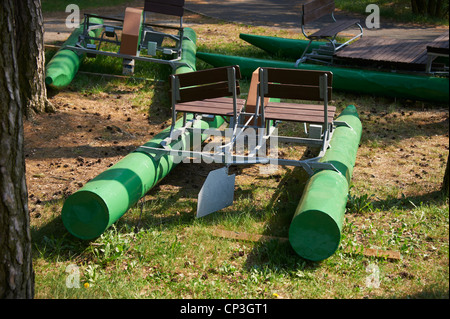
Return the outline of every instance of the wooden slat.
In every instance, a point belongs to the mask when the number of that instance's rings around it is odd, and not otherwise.
[[[416,43],[411,43],[410,45],[406,46],[406,48],[403,54],[403,61],[409,63],[413,62],[415,59],[426,51],[426,45],[422,42],[418,42]]]
[[[360,22],[359,20],[355,19],[353,20],[341,20],[331,24],[327,27],[321,29],[314,33],[309,36],[310,38],[315,37],[332,37],[338,33]]]
[[[176,16],[182,17],[184,14],[184,7],[182,6],[168,4],[164,2],[163,3],[159,3],[155,1],[146,1],[144,7],[144,11],[158,13]]]
[[[294,103],[274,102],[269,102],[267,106],[270,109],[276,110],[278,108],[288,108],[296,110],[311,111],[321,110],[325,109],[323,104],[306,104]],[[333,106],[329,105],[328,108],[329,112],[335,112],[336,108],[337,107]]]
[[[425,52],[424,51],[421,55],[417,56],[417,58],[412,61],[412,63],[417,64],[426,64],[427,62],[427,53]]]
[[[323,122],[324,112],[323,106],[322,105],[322,109],[312,110],[305,110],[290,108],[270,108],[266,110],[265,110],[267,114],[283,114],[287,115],[310,116],[315,116],[319,118],[321,118],[321,122]],[[335,113],[334,111],[328,111],[328,116],[332,118],[334,118],[333,117]]]
[[[210,106],[212,102],[219,108],[227,108],[231,105],[232,107],[232,98],[228,97],[218,97],[220,98],[215,98],[209,99],[199,100],[181,103],[175,104],[178,106],[182,105],[187,106],[205,107],[209,107]],[[238,103],[245,102],[245,100],[243,99],[237,99]]]
[[[180,98],[179,102],[186,102],[205,99],[221,97],[227,96],[231,96],[233,94],[229,90],[228,81],[226,82],[222,82],[192,87],[186,88],[179,90],[180,94]],[[236,82],[236,88],[237,94],[240,94],[240,89],[239,84],[240,83]]]
[[[375,47],[375,51],[374,49],[371,54],[369,54],[370,58],[373,60],[380,60],[395,59],[399,58],[397,53],[401,48],[404,44],[395,39],[390,39],[390,40],[382,43],[382,46]]]
[[[321,101],[319,81],[320,77],[327,73],[328,76],[328,96],[331,100],[332,90],[332,73],[327,71],[294,70],[288,69],[264,68],[267,73],[267,92],[264,97],[317,101]],[[293,103],[268,102],[264,109],[265,119],[270,119],[324,124],[324,105]],[[331,105],[328,110],[328,122],[331,122],[334,116],[336,108]]]
[[[233,102],[232,98],[216,98],[214,99],[207,99],[199,101],[194,101],[183,103],[176,104],[175,107],[176,110],[181,112],[200,113],[216,115],[233,116]],[[237,99],[237,114],[241,111],[246,101],[242,99]]]
[[[292,121],[314,123],[318,123],[320,124],[324,122],[324,105],[301,104],[281,103],[277,103],[271,102],[265,109],[265,118],[270,119]],[[328,106],[328,122],[331,123],[334,117],[336,109],[334,106]]]
[[[150,4],[155,3],[170,5],[177,6],[184,6],[185,2],[185,0],[146,0],[145,2]]]
[[[320,96],[319,86],[311,86],[283,84],[268,83],[268,92],[264,95],[268,97],[278,98],[293,99],[303,100],[324,101]],[[332,89],[330,86],[328,89],[328,99],[331,99],[332,93]]]
[[[281,69],[277,68],[263,68],[263,70],[266,70],[268,75],[268,81],[286,84],[302,85],[313,86],[319,86],[320,77],[326,73],[328,77],[328,86],[332,86],[332,72],[326,71],[304,70]]]
[[[370,61],[409,64],[422,64],[426,62],[426,42],[418,40],[405,40],[378,38],[364,38],[357,41],[337,52],[334,56],[341,58],[358,59]]]
[[[228,81],[228,74],[227,69],[230,67],[221,67],[217,68],[210,69],[193,72],[182,73],[176,75],[180,82],[180,87],[186,87],[198,85],[202,85],[212,83],[224,81]],[[241,75],[240,71],[239,66],[233,66],[236,71],[236,80],[241,79]]]
[[[427,46],[427,50],[430,52],[434,53],[449,54],[449,33],[447,32],[438,37],[430,43]]]
[[[306,115],[300,114],[302,115],[297,115],[281,113],[265,113],[265,119],[270,120],[280,120],[289,121],[302,122],[318,124],[322,124],[324,121],[323,114],[322,116]],[[331,123],[333,119],[329,117],[329,123]]]

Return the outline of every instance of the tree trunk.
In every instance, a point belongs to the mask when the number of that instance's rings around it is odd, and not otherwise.
[[[18,2],[11,0],[1,0],[0,5],[0,99],[1,103],[0,112],[0,298],[34,298],[34,275],[32,267],[31,246],[31,237],[29,227],[29,214],[28,210],[23,137],[23,109],[24,105],[21,95],[20,79],[19,75],[20,71],[18,63],[15,36],[14,7]]]
[[[448,13],[448,1],[440,0],[411,0],[412,13],[420,15],[427,15],[431,17],[435,17],[442,18]]]
[[[449,180],[449,166],[450,154],[447,161],[447,163],[446,168],[443,181],[442,187],[442,191],[448,198],[449,194],[449,187],[450,189]]]
[[[19,1],[15,1],[14,8],[16,40],[17,58],[19,70],[19,81],[21,88],[22,101],[27,101],[24,108],[25,116],[30,117],[33,113],[48,112],[53,112],[54,108],[51,103],[47,100],[47,93],[45,83],[45,70],[44,33],[44,26],[40,0],[23,0]]]
[[[414,0],[416,1],[417,13],[420,14],[426,14],[427,8],[427,0]]]
[[[427,14],[430,16],[436,16],[436,11],[437,1],[435,0],[428,0],[427,10]]]

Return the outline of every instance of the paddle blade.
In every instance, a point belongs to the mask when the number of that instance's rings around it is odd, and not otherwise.
[[[209,173],[198,195],[197,218],[202,217],[229,206],[233,203],[234,197],[235,174],[229,176],[227,168],[225,167],[220,169],[214,170]]]

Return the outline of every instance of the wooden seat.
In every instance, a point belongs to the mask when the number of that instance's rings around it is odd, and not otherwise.
[[[185,0],[145,0],[144,9],[144,30],[142,36],[142,42],[141,47],[148,49],[149,54],[154,55],[156,54],[155,50],[160,51],[166,54],[176,54],[181,57],[181,41],[183,37],[183,20]],[[179,17],[179,25],[173,25],[149,23],[149,18],[147,17],[147,13],[155,13]],[[176,41],[176,45],[173,47],[164,47],[163,42],[165,37],[168,37]],[[164,29],[169,30],[167,29],[177,30],[179,34],[175,35],[167,32],[156,31],[154,28]],[[149,43],[155,43],[157,46],[150,47]]]
[[[260,111],[263,122],[268,127],[269,120],[275,120],[301,122],[308,124],[319,124],[322,128],[323,132],[320,138],[323,142],[323,148],[325,149],[332,130],[333,119],[335,114],[336,108],[328,105],[328,100],[331,99],[332,91],[332,80],[333,76],[332,72],[326,71],[303,70],[291,69],[265,68],[259,68],[259,89],[258,99],[260,107]],[[298,103],[288,102],[275,102],[271,101],[267,102],[267,98],[302,100]],[[307,104],[306,101],[312,101],[316,104]]]
[[[332,55],[355,39],[363,36],[363,30],[358,19],[349,19],[336,21],[334,16],[335,4],[334,0],[310,0],[302,5],[301,26],[302,32],[305,37],[310,40],[300,59],[296,63],[304,62],[307,58],[312,56],[312,54],[306,54],[313,40],[317,40],[324,39],[328,40],[331,45],[331,50],[328,46],[324,46],[322,50],[327,54],[328,50],[331,54],[326,58],[332,58]],[[312,22],[325,16],[330,16],[332,22],[328,25],[321,28],[316,32],[309,34],[306,32],[305,27]],[[338,34],[353,26],[359,27],[360,31],[357,35],[352,37],[344,43],[340,44],[336,44],[336,38]],[[321,54],[313,53],[317,56]]]
[[[261,85],[260,92],[260,97],[291,99],[313,101],[322,101],[322,104],[311,104],[276,102],[268,102],[264,107],[263,112],[265,120],[280,120],[323,124],[332,122],[336,108],[325,104],[331,96],[332,92],[332,73],[327,71],[317,71],[269,68],[260,68],[260,81]],[[325,74],[327,78],[325,84],[320,84]],[[327,117],[325,114],[325,107],[327,110]],[[321,85],[326,85],[322,90]]]
[[[145,12],[151,12],[177,16],[181,18],[184,14],[184,8],[185,0],[145,0],[144,9]]]
[[[230,123],[237,124],[237,119],[245,104],[245,100],[236,98],[240,93],[239,79],[242,77],[238,65],[178,74],[171,75],[172,107],[172,128],[175,122],[178,112],[200,114],[206,114],[223,116],[231,119]]]
[[[310,39],[313,38],[327,38],[334,37],[340,32],[346,29],[359,23],[360,21],[356,19],[352,20],[347,20],[337,21],[334,23],[326,27],[322,28],[308,36]]]
[[[277,103],[269,102],[265,109],[265,120],[277,120],[290,121],[303,122],[317,124],[324,124],[324,116],[323,105],[302,104],[286,103]],[[328,106],[328,123],[331,124],[336,110],[335,106]]]
[[[203,114],[207,114],[224,116],[228,117],[234,115],[233,106],[233,99],[229,98],[215,98],[211,99],[207,99],[176,104],[176,108],[178,112],[185,112]],[[245,101],[241,99],[237,99],[237,114],[241,111],[244,105]]]

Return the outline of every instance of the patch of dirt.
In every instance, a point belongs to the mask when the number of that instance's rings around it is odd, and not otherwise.
[[[32,120],[24,122],[27,172],[27,184],[31,203],[39,203],[68,196],[101,172],[111,166],[121,158],[150,139],[151,135],[160,131],[161,123],[153,124],[149,123],[147,114],[133,108],[130,99],[130,94],[114,94],[84,95],[72,92],[62,92],[50,98],[56,109],[56,113],[42,114],[36,115]]]

